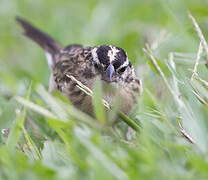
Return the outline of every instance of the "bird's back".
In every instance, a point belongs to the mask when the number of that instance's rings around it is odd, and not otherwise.
[[[52,70],[51,81],[50,86],[51,86],[50,90],[53,91],[52,90],[56,89],[63,93],[71,102],[74,105],[80,109],[88,113],[88,114],[92,114],[92,108],[91,97],[89,96],[79,88],[77,87],[77,83],[69,77],[71,77],[72,76],[86,86],[91,89],[93,88],[93,81],[94,83],[96,77],[91,64],[91,62],[87,57],[90,50],[89,48],[75,47],[74,46],[72,50],[71,48],[73,47],[66,47],[68,48],[61,51],[55,55],[55,62],[54,66]]]

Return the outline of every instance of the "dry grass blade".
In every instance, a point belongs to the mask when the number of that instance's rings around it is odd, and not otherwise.
[[[200,78],[198,74],[196,74],[195,79],[198,80],[200,81],[198,82],[201,82],[207,89],[208,87],[208,82],[205,80],[201,78]]]
[[[198,50],[195,64],[193,72],[191,78],[191,82],[193,79],[193,78],[197,73],[197,66],[198,68],[200,58],[203,51],[202,42],[202,40],[199,45],[199,49]]]
[[[188,14],[188,15],[192,22],[198,35],[203,46],[205,50],[207,58],[208,58],[208,46],[203,34],[198,24],[195,19],[189,11]]]
[[[204,86],[203,82],[201,85],[201,81],[196,79],[196,77],[191,83],[191,85],[193,89],[192,91],[193,93],[202,104],[207,105],[208,93],[207,88],[208,87]]]
[[[181,123],[179,121],[178,125],[179,124],[181,134],[187,139],[190,143],[195,144],[195,142],[192,137],[188,134],[186,132],[183,127]]]
[[[208,103],[197,93],[193,90],[192,91],[193,93],[201,103],[207,106],[208,106]]]
[[[167,30],[163,29],[164,30],[161,30],[158,36],[158,38],[154,39],[156,40],[152,42],[151,45],[151,49],[155,50],[164,42],[166,42],[164,41],[168,39],[170,34],[168,34]]]
[[[94,94],[93,93],[91,89],[84,85],[73,76],[69,75],[66,74],[67,78],[68,76],[69,78],[77,83],[77,87],[78,87],[87,94],[90,95]]]

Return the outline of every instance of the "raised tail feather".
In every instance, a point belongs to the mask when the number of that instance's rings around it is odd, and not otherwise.
[[[34,41],[38,44],[48,53],[53,57],[54,55],[62,49],[62,47],[58,42],[53,39],[48,35],[45,33],[41,31],[25,20],[19,17],[16,17],[17,22],[23,27],[24,31],[24,35]]]

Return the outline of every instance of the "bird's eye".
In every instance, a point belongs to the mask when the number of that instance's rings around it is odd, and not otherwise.
[[[94,67],[98,69],[99,68],[98,64],[94,64]]]
[[[126,67],[121,68],[118,72],[120,73],[123,73],[126,69]]]

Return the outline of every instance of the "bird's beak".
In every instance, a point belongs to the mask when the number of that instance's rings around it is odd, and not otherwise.
[[[106,75],[109,81],[112,82],[112,78],[115,71],[114,67],[111,63],[107,68],[106,71]]]

